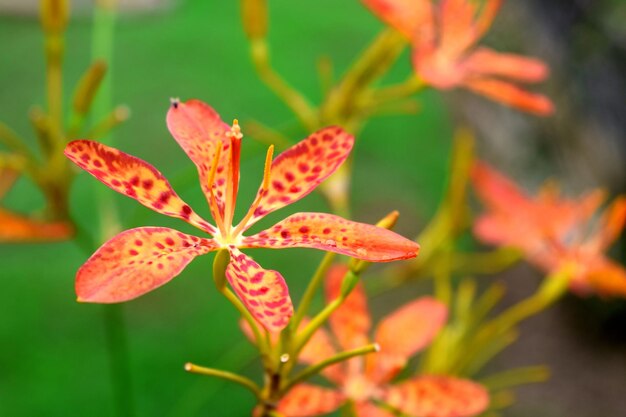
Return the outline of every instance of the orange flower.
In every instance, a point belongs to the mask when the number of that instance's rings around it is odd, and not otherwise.
[[[550,115],[553,111],[553,103],[543,95],[531,93],[513,83],[533,83],[543,81],[548,76],[548,69],[542,61],[514,54],[500,53],[488,48],[475,46],[490,27],[501,5],[501,0],[485,0],[481,8],[472,0],[442,0],[434,6],[432,0],[362,0],[378,17],[405,35],[413,45],[413,63],[415,70],[421,79],[436,88],[444,90],[459,87],[463,87],[494,100],[521,110],[541,115]]]
[[[280,331],[286,324],[294,311],[285,281],[279,272],[265,269],[238,249],[245,248],[274,248],[305,247],[334,252],[369,261],[382,262],[416,257],[419,245],[388,230],[323,213],[296,213],[267,229],[251,236],[244,236],[244,232],[266,215],[306,196],[337,169],[347,159],[355,138],[338,127],[323,128],[284,152],[272,161],[273,146],[268,150],[263,181],[255,199],[243,219],[236,225],[232,224],[239,184],[239,166],[242,135],[236,119],[232,127],[225,124],[211,107],[197,99],[184,103],[174,100],[167,116],[167,124],[171,133],[197,167],[201,186],[207,199],[216,227],[203,219],[180,198],[163,175],[147,162],[96,142],[80,140],[69,143],[65,151],[68,158],[112,189],[130,197],[157,212],[183,220],[214,237],[209,239],[189,235],[165,227],[144,227],[124,231],[105,243],[77,272],[76,289],[80,301],[108,303],[130,300],[165,284],[177,275],[197,256],[220,249],[230,251],[230,262],[226,270],[226,277],[235,292],[258,321],[271,331]]]
[[[558,192],[553,186],[547,186],[535,197],[528,196],[510,180],[483,163],[476,163],[473,169],[472,178],[477,194],[487,209],[487,213],[479,217],[474,224],[474,232],[479,239],[486,243],[517,248],[521,250],[529,261],[550,274],[567,267],[574,273],[570,283],[571,289],[580,294],[595,292],[602,295],[613,295],[626,296],[626,270],[620,265],[606,257],[604,253],[619,236],[626,222],[626,197],[619,197],[599,216],[594,216],[605,199],[603,192],[595,191],[574,200],[559,197]]]
[[[391,413],[376,405],[376,401],[381,401],[406,414],[424,417],[466,417],[473,416],[485,410],[489,401],[487,392],[483,387],[470,381],[444,376],[424,376],[414,377],[397,383],[392,381],[405,366],[410,358],[430,343],[445,323],[447,310],[443,304],[429,297],[424,297],[399,308],[382,321],[374,332],[374,339],[380,346],[379,352],[328,367],[323,372],[323,376],[336,385],[335,389],[306,384],[297,385],[278,403],[278,411],[288,417],[310,417],[334,411],[347,401],[353,401],[358,417],[392,417]],[[330,318],[330,325],[334,339],[323,328],[317,332],[302,351],[299,359],[305,363],[316,363],[335,354],[335,344],[345,350],[357,348],[368,343],[371,321],[363,287],[359,283],[343,304]],[[337,266],[330,271],[326,284],[326,297],[330,302],[339,295],[342,280],[347,270],[345,266]]]

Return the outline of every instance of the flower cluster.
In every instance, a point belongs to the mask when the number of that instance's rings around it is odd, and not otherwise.
[[[534,197],[526,195],[516,184],[484,163],[476,163],[472,172],[472,180],[478,196],[488,210],[476,220],[474,230],[477,237],[487,243],[518,248],[530,262],[550,273],[567,268],[572,275],[570,282],[571,289],[580,294],[597,293],[601,295],[626,296],[626,271],[622,266],[606,257],[604,253],[619,236],[626,223],[626,197],[619,197],[600,216],[594,216],[605,199],[604,193],[598,190],[585,195],[576,200],[559,197],[557,189],[552,185],[547,185]]]
[[[533,83],[543,81],[548,76],[548,69],[542,61],[536,59],[509,53],[500,53],[485,47],[474,47],[489,29],[501,5],[502,0],[485,0],[480,8],[480,2],[468,0],[442,0],[435,5],[432,0],[362,0],[378,17],[402,33],[411,43],[413,49],[412,56],[413,65],[417,75],[428,84],[436,88],[445,90],[458,87],[463,87],[509,106],[540,115],[550,115],[553,111],[553,105],[547,97],[526,91],[513,83]]]

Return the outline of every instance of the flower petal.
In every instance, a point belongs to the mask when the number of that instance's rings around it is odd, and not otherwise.
[[[222,216],[224,215],[224,209],[226,194],[226,187],[227,167],[230,160],[230,140],[225,134],[230,131],[230,126],[223,122],[215,110],[205,103],[199,100],[189,100],[185,103],[173,101],[166,118],[168,128],[175,139],[189,157],[197,166],[202,189],[210,205],[209,180],[210,173],[217,149],[218,142],[222,141],[222,150],[213,182],[213,190],[216,202]]]
[[[124,231],[112,238],[98,249],[77,272],[76,281],[76,289],[78,300],[83,302],[114,303],[134,299],[167,283],[181,272],[195,257],[217,249],[218,245],[214,241],[185,234],[172,229],[160,227],[143,227]]]
[[[226,270],[226,276],[231,286],[247,308],[258,321],[268,330],[272,332],[278,332],[284,328],[293,314],[293,307],[285,281],[279,272],[271,270],[266,270],[249,257],[234,247],[229,247],[231,260]]]
[[[371,362],[368,366],[373,379],[377,381],[388,381],[404,368],[410,357],[432,342],[435,337],[445,324],[447,317],[447,307],[442,303],[431,297],[424,297],[403,306],[389,315],[378,324],[374,339],[382,347],[377,355],[372,355]],[[405,329],[411,329],[408,333]]]
[[[476,5],[467,0],[442,0],[440,4],[441,19],[440,22],[440,36],[439,49],[449,56],[459,56],[477,40],[478,33],[475,28],[474,20],[476,12]]]
[[[489,396],[487,390],[480,385],[468,380],[439,376],[425,376],[416,378],[391,386],[385,394],[384,400],[392,406],[410,415],[417,415],[421,417],[467,417],[474,416],[484,411],[489,404]]]
[[[595,292],[601,296],[611,297],[626,297],[626,269],[621,265],[604,257],[599,261],[599,265],[591,269],[584,278],[585,283],[592,288]],[[575,281],[571,283],[575,286]]]
[[[338,391],[309,384],[299,384],[290,390],[279,402],[277,408],[278,412],[288,417],[310,417],[329,413],[338,409],[345,399],[343,395]]]
[[[472,182],[475,190],[484,205],[493,210],[506,212],[511,214],[517,211],[524,211],[530,204],[530,199],[515,183],[487,164],[476,160],[472,168],[471,175]]]
[[[245,237],[242,242],[244,247],[261,247],[272,248],[301,247],[314,248],[337,253],[372,262],[384,262],[412,258],[416,256],[420,245],[389,230],[366,224],[350,221],[334,215],[321,213],[297,213],[287,218],[268,229],[250,237]]]
[[[424,24],[430,22],[432,28],[433,10],[431,0],[361,0],[376,16],[394,28],[399,31],[409,39],[413,39],[418,32],[424,27]]]
[[[343,349],[347,350],[361,347],[369,343],[369,339],[368,335],[371,325],[371,321],[367,303],[367,298],[363,285],[359,282],[344,302],[329,318],[330,325],[336,338]],[[325,293],[327,302],[330,302],[339,296],[342,283],[344,277],[348,271],[348,267],[343,264],[333,266],[328,274],[325,285]]]
[[[618,239],[626,224],[626,196],[622,196],[617,198],[603,214],[599,229],[594,241],[600,251],[606,250],[617,239]]]
[[[53,222],[46,222],[34,219],[11,212],[4,209],[0,208],[0,243],[48,242],[66,240],[71,238],[74,233],[74,228],[70,223],[61,221]]]
[[[355,404],[356,414],[359,417],[394,417],[394,414],[387,411],[368,401],[360,402]]]
[[[476,93],[511,107],[541,116],[550,116],[554,111],[554,106],[550,99],[543,95],[529,92],[508,82],[494,79],[481,79],[468,80],[464,83],[466,87]]]
[[[470,71],[478,76],[497,76],[504,77],[524,82],[532,83],[541,81],[547,78],[549,70],[546,64],[541,60],[516,54],[504,53],[500,53],[488,48],[480,48],[472,53],[465,63]]]
[[[300,362],[308,364],[315,364],[321,361],[329,358],[336,354],[336,350],[331,341],[328,332],[323,328],[319,328],[311,338],[300,353],[298,359]],[[322,371],[322,375],[326,377],[330,381],[339,384],[344,380],[345,372],[345,363],[338,363],[338,364],[327,367]],[[306,319],[301,322],[300,328],[303,328],[309,322]]]
[[[246,229],[267,214],[301,199],[312,191],[341,165],[348,156],[354,143],[354,137],[338,127],[329,127],[320,130],[280,154],[272,163],[269,181],[269,187],[263,196],[251,219],[246,224]],[[263,186],[258,193],[263,194]]]
[[[145,206],[157,212],[173,217],[181,219],[211,234],[215,234],[215,228],[200,217],[178,196],[164,176],[155,168],[147,162],[118,150],[93,141],[83,140],[78,140],[69,143],[65,150],[65,155],[81,168],[112,189],[136,200]]]

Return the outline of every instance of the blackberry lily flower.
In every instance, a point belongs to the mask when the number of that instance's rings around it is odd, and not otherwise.
[[[374,332],[374,340],[380,345],[380,352],[358,357],[323,369],[322,375],[336,386],[332,388],[305,383],[297,385],[288,392],[278,404],[277,410],[287,417],[312,417],[333,412],[348,400],[353,403],[356,417],[392,417],[396,415],[379,406],[380,401],[407,415],[425,417],[470,417],[482,413],[489,405],[489,395],[484,387],[471,381],[447,376],[423,375],[397,382],[393,380],[407,364],[411,357],[430,344],[444,325],[447,317],[447,309],[444,304],[430,297],[423,297],[407,304],[390,314],[380,322]],[[360,282],[341,305],[329,318],[332,333],[320,328],[302,351],[298,360],[308,364],[313,364],[336,354],[335,345],[345,350],[361,347],[369,342],[368,334],[372,326],[365,292]],[[329,302],[339,295],[342,279],[346,272],[346,266],[340,265],[331,269],[326,282],[326,298]],[[253,339],[250,331],[245,331],[249,338]]]
[[[575,200],[560,197],[554,187],[545,187],[537,196],[529,196],[512,181],[486,164],[478,162],[472,169],[472,179],[477,195],[487,210],[474,222],[474,234],[485,243],[519,249],[530,263],[549,273],[554,273],[565,268],[571,271],[570,288],[580,295],[595,293],[600,295],[626,297],[626,268],[607,257],[605,253],[621,233],[626,223],[626,196],[619,197],[602,213],[597,213],[604,200],[604,193],[598,190],[589,193]]]
[[[458,87],[462,87],[506,105],[540,115],[550,115],[553,111],[553,104],[547,97],[529,92],[514,83],[535,83],[546,79],[549,71],[546,65],[540,60],[510,53],[501,53],[486,47],[474,47],[489,29],[501,5],[502,0],[486,0],[479,2],[468,0],[440,0],[435,6],[432,0],[362,0],[365,5],[382,20],[402,33],[413,45],[413,65],[418,76],[428,84],[438,89],[447,90]]]
[[[77,272],[76,289],[79,301],[111,303],[133,299],[166,283],[180,273],[196,256],[226,248],[231,254],[225,274],[234,291],[257,320],[270,331],[278,331],[286,325],[294,311],[285,281],[279,272],[265,269],[242,252],[241,248],[277,248],[304,247],[330,251],[373,262],[384,262],[415,257],[419,248],[417,244],[388,230],[322,213],[298,213],[251,237],[242,234],[267,214],[294,202],[307,195],[342,164],[352,149],[354,138],[339,127],[329,127],[320,130],[284,152],[272,161],[273,146],[268,150],[262,184],[248,212],[238,224],[232,225],[239,182],[239,166],[242,135],[237,120],[229,127],[210,106],[196,99],[183,103],[174,99],[167,115],[167,125],[174,138],[197,166],[202,190],[206,196],[216,226],[208,223],[180,198],[160,172],[144,161],[99,143],[86,140],[79,140],[69,143],[65,151],[68,158],[112,189],[133,198],[154,211],[183,220],[209,234],[213,238],[201,238],[163,227],[142,227],[122,232],[105,243]]]

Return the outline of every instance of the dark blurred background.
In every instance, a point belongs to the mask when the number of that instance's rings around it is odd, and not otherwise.
[[[520,52],[545,59],[553,67],[551,80],[538,88],[556,100],[557,115],[542,120],[510,110],[461,91],[445,95],[430,91],[419,96],[423,111],[417,116],[390,116],[371,120],[358,139],[352,201],[356,220],[373,222],[394,208],[402,212],[398,231],[413,237],[435,211],[444,186],[452,132],[458,124],[468,124],[476,129],[481,156],[531,188],[548,176],[558,176],[565,190],[574,194],[592,186],[604,186],[615,192],[625,191],[625,86],[626,4],[622,1],[535,1],[506,3],[485,43],[497,49]],[[213,105],[224,119],[257,120],[284,132],[294,141],[305,136],[290,113],[257,78],[248,59],[248,49],[239,20],[239,2],[125,0],[117,23],[112,70],[113,103],[129,105],[133,117],[114,132],[115,146],[152,163],[168,177],[181,196],[203,214],[208,216],[192,165],[167,132],[164,120],[170,97],[199,98]],[[0,416],[113,416],[101,306],[76,304],[73,289],[74,271],[89,256],[73,243],[46,245],[0,245]],[[248,415],[254,399],[243,389],[208,378],[184,373],[184,362],[241,371],[259,379],[253,351],[237,329],[235,312],[214,290],[210,275],[210,256],[199,258],[170,284],[124,306],[128,325],[136,416],[201,416],[237,417]],[[553,378],[546,384],[522,388],[517,403],[503,414],[509,417],[587,417],[623,415],[626,404],[626,327],[624,302],[569,299],[521,326],[521,340],[498,359],[491,369],[545,363],[553,368]],[[321,96],[315,68],[320,55],[330,56],[340,74],[383,26],[357,1],[320,0],[310,3],[272,0],[270,33],[275,67],[315,101]],[[33,104],[45,104],[43,40],[34,9],[38,1],[0,0],[0,119],[32,140],[27,113]],[[67,39],[64,82],[68,95],[91,60],[90,2],[75,5]],[[322,254],[308,250],[251,251],[262,265],[283,272],[296,302]],[[124,227],[163,225],[194,233],[186,224],[161,216],[112,191],[108,195],[118,205]],[[261,177],[265,147],[248,136],[243,149],[241,207],[251,200]],[[101,186],[85,174],[74,183],[72,208],[82,227],[95,231],[94,190]],[[542,276],[523,264],[501,277],[509,288],[507,304],[533,292]],[[4,203],[13,209],[26,211],[42,204],[42,198],[28,181],[21,180]],[[262,222],[266,226],[292,212],[303,210],[328,210],[320,196],[315,194]],[[402,81],[411,69],[407,56],[401,58],[386,82]],[[373,299],[374,311],[389,310],[388,300]],[[624,257],[623,244],[613,255]]]

